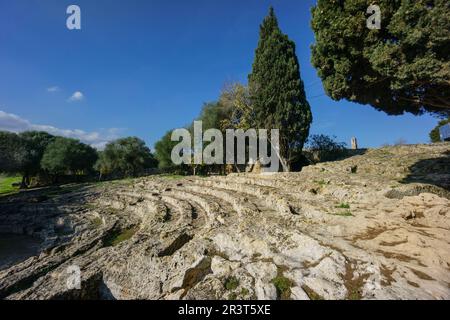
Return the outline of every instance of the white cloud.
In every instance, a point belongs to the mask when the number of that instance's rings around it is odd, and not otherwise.
[[[91,144],[92,147],[98,150],[104,151],[102,150],[104,150],[106,146],[109,141],[101,141],[103,142],[99,142],[97,143]]]
[[[61,90],[60,89],[58,86],[54,86],[47,88],[47,91],[51,93],[57,92]]]
[[[82,92],[78,91],[77,91],[72,94],[72,95],[69,99],[70,102],[79,101],[80,101],[84,99],[84,94]]]
[[[123,129],[117,128],[102,129],[97,132],[88,132],[78,129],[62,129],[47,125],[34,124],[29,121],[14,114],[4,112],[0,110],[0,130],[6,131],[19,132],[36,130],[34,131],[45,131],[51,134],[61,136],[78,139],[83,142],[88,144],[100,150],[103,149],[108,142],[118,138]]]

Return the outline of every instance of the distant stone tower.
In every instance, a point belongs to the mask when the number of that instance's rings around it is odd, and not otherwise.
[[[355,137],[354,136],[351,140],[351,147],[353,150],[357,150],[358,148],[357,138]]]

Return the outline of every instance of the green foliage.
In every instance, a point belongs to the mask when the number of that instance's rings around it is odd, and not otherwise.
[[[186,177],[182,175],[170,174],[161,174],[160,177],[161,177],[168,180],[179,180],[184,178]]]
[[[237,299],[237,294],[233,292],[228,295],[228,300],[231,300],[232,301]]]
[[[197,119],[197,121],[202,121],[203,129],[204,131],[210,129],[221,129],[224,120],[230,119],[232,110],[232,106],[220,101],[207,103],[203,106],[200,116]]]
[[[277,19],[272,7],[269,14],[264,20],[260,28],[260,37],[254,60],[252,72],[249,76],[250,98],[255,116],[256,127],[263,129],[280,129],[280,156],[283,164],[284,170],[288,170],[291,162],[291,157],[296,150],[301,150],[308,136],[312,117],[310,106],[306,99],[303,82],[300,77],[300,69],[295,50],[295,44],[279,30]]]
[[[94,217],[96,218],[92,219],[92,223],[94,227],[99,228],[103,225],[103,220],[99,217]]]
[[[136,137],[129,137],[116,140],[107,144],[103,152],[100,153],[99,159],[94,167],[102,174],[109,175],[132,176],[136,176],[141,173],[146,169],[156,167],[157,163],[149,149],[142,140]]]
[[[168,131],[155,145],[155,149],[156,153],[155,155],[158,162],[159,168],[164,169],[172,168],[175,167],[175,166],[171,159],[171,155],[172,149],[179,143],[177,142],[171,141],[171,139],[172,131]]]
[[[45,150],[49,143],[53,141],[55,137],[45,132],[35,131],[29,131],[18,134],[7,132],[0,132],[0,171],[12,173],[23,173],[23,186],[27,186],[29,184],[30,176],[36,175],[42,171],[40,164]]]
[[[450,114],[450,64],[449,60],[450,44],[450,5],[448,0],[431,0],[403,1],[379,0],[375,2],[367,0],[318,0],[317,4],[312,10],[312,28],[315,34],[316,43],[312,47],[312,62],[322,80],[326,93],[334,100],[345,99],[362,104],[368,104],[391,115],[398,115],[407,112],[417,115],[425,111],[446,115]],[[380,6],[382,17],[380,30],[371,30],[366,27],[367,16],[366,11],[372,2]]]
[[[41,170],[41,161],[48,145],[55,140],[55,137],[46,132],[38,131],[27,131],[19,134],[23,144],[25,152],[24,159],[22,166],[21,172],[27,177],[38,174]]]
[[[293,285],[292,281],[281,274],[280,274],[272,280],[272,282],[276,288],[278,297],[282,300],[286,300],[290,299],[291,293],[291,288]]]
[[[20,189],[17,187],[13,187],[12,184],[21,182],[21,177],[19,176],[4,176],[0,175],[0,195],[8,194],[11,193],[16,192]]]
[[[248,87],[238,83],[233,83],[226,86],[221,95],[219,101],[221,106],[225,109],[224,116],[219,127],[223,131],[227,129],[241,129],[246,130],[256,127],[254,110],[251,104],[249,91]]]
[[[326,181],[322,179],[323,180],[314,180],[316,181],[313,181],[321,186],[325,186],[329,184],[329,182],[326,182]]]
[[[122,230],[121,230],[114,232],[110,235],[104,241],[104,246],[107,247],[112,246],[116,246],[119,244],[132,238],[133,235],[138,231],[138,227],[134,227]]]
[[[16,173],[20,172],[23,166],[25,159],[26,151],[23,145],[22,140],[17,134],[10,132],[0,131],[0,173]]]
[[[439,128],[444,125],[450,123],[450,118],[448,118],[448,119],[440,121],[436,127],[431,131],[429,135],[431,140],[431,142],[436,143],[441,141],[440,133]]]
[[[250,293],[248,289],[246,288],[242,288],[240,294],[242,296],[246,296]]]
[[[330,214],[332,215],[346,217],[352,217],[354,216],[351,212],[350,210],[346,210],[342,212],[332,213]]]
[[[300,77],[299,65],[295,52],[295,44],[279,29],[273,8],[260,27],[260,37],[252,72],[249,76],[249,87],[236,83],[227,85],[217,101],[208,103],[203,106],[200,116],[195,120],[202,121],[204,131],[212,128],[221,130],[223,134],[226,129],[240,129],[247,130],[251,128],[280,129],[280,155],[285,170],[289,170],[292,164],[302,167],[307,160],[300,154],[308,134],[312,118],[310,107],[306,100],[303,83]],[[171,160],[171,152],[177,142],[171,142],[171,132],[169,132],[155,145],[156,153],[160,168],[169,169],[175,169],[181,166],[174,166]],[[213,171],[225,172],[225,166],[217,166],[195,165],[190,165],[192,172],[203,174]],[[193,124],[187,127],[193,138]]]
[[[225,281],[225,285],[224,285],[227,290],[231,291],[237,289],[239,285],[239,281],[236,277],[230,276],[232,277],[228,277]]]
[[[202,121],[202,128],[203,132],[209,129],[214,129],[221,130],[223,140],[221,141],[223,148],[223,162],[225,162],[225,154],[226,150],[225,139],[225,131],[223,127],[223,123],[229,120],[231,116],[232,112],[234,106],[226,100],[221,98],[219,101],[215,102],[206,103],[203,107],[201,113],[197,119],[197,121]],[[223,167],[220,165],[207,165],[203,163],[202,165],[194,164],[191,166],[193,171],[197,175],[206,175],[215,169],[221,170],[219,169]],[[194,137],[193,124],[189,129],[191,132],[191,136]],[[208,142],[204,142],[204,148],[206,148]]]
[[[304,285],[303,284],[302,288],[307,295],[310,299],[311,300],[324,300],[324,298],[320,295],[318,294],[310,288],[308,286]]]
[[[202,130],[205,131],[209,129],[218,129],[224,131],[223,122],[228,120],[231,116],[233,105],[229,97],[225,98],[221,96],[221,100],[204,104],[201,112],[195,121],[202,121]],[[178,141],[171,141],[172,131],[168,131],[155,145],[156,157],[158,160],[160,169],[170,169],[174,172],[180,172],[192,170],[195,168],[195,172],[200,174],[205,173],[214,166],[198,165],[174,165],[171,158],[172,149],[178,144]],[[193,123],[187,127],[191,134],[192,140],[194,136],[194,128]],[[193,139],[190,143],[194,143]]]
[[[347,203],[341,203],[337,206],[336,207],[336,208],[345,209],[350,209],[350,205]]]
[[[98,156],[96,150],[89,146],[78,141],[79,140],[61,137],[57,137],[47,147],[41,161],[41,165],[42,169],[55,176],[69,174],[77,174],[81,173],[85,174],[90,171]]]
[[[93,166],[99,157],[98,152],[93,148],[77,140],[63,137],[55,137],[45,132],[30,131],[18,134],[0,131],[0,172],[12,174],[17,173],[23,173],[22,185],[28,186],[30,182],[30,177],[39,176],[45,180],[49,173],[55,182],[60,175],[85,175],[93,172]],[[156,167],[157,162],[143,141],[136,137],[121,139],[108,144],[95,167],[102,173],[111,173],[123,175],[135,175],[145,169]]]
[[[307,142],[308,148],[313,154],[313,162],[320,162],[333,161],[345,156],[347,152],[345,143],[336,141],[336,137],[332,137],[325,135],[321,134],[311,135]]]

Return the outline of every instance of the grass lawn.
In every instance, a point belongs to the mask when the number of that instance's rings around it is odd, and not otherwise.
[[[133,227],[131,228],[115,232],[107,238],[104,244],[106,247],[111,246],[115,246],[124,241],[128,240],[138,231],[138,227]]]
[[[186,176],[174,174],[161,174],[157,176],[164,178],[165,179],[173,180],[177,180],[185,178]]]
[[[21,176],[8,176],[0,175],[0,195],[8,194],[11,193],[19,191],[19,188],[12,187],[12,183],[21,182],[22,178]]]

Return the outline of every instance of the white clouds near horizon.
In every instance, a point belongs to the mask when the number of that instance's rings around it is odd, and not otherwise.
[[[14,114],[4,112],[0,110],[0,130],[6,131],[17,132],[15,133],[26,131],[45,131],[54,135],[77,139],[100,150],[109,142],[118,138],[120,133],[124,129],[116,128],[110,128],[92,132],[88,132],[78,129],[63,129],[48,125],[43,125],[35,124]]]

